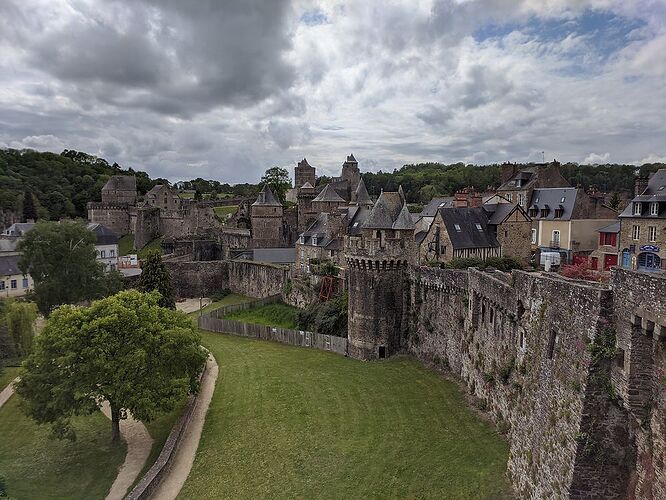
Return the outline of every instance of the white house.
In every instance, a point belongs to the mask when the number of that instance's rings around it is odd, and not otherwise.
[[[24,275],[19,268],[18,263],[20,259],[20,255],[0,255],[0,297],[19,297],[24,295],[35,286],[30,275]]]
[[[119,238],[117,234],[107,227],[98,223],[88,223],[87,228],[95,234],[96,238],[95,246],[97,251],[97,260],[102,263],[107,271],[112,270],[116,270],[118,267],[118,261],[119,257],[118,252],[118,242]]]

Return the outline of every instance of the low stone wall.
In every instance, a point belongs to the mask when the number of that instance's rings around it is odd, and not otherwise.
[[[165,260],[164,262],[171,275],[173,285],[177,296],[186,298],[207,296],[230,287],[228,270],[229,264],[227,261],[183,261]]]
[[[196,395],[190,395],[183,412],[181,416],[172,429],[157,459],[148,471],[132,490],[123,500],[142,500],[150,498],[153,493],[170,470],[182,438],[191,420],[193,412],[197,402],[198,394]],[[204,365],[204,369],[198,379],[201,381],[207,369],[207,365]]]

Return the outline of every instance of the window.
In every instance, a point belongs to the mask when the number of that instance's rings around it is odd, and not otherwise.
[[[522,206],[520,207],[524,206],[525,202],[525,195],[521,193],[519,194],[518,195],[518,205]]]
[[[525,340],[524,331],[522,330],[520,331],[519,342],[519,347],[522,349],[526,348],[525,347]]]
[[[550,332],[550,334],[548,346],[548,359],[553,359],[554,357],[555,347],[557,343],[557,334],[554,330]]]
[[[641,203],[639,202],[634,202],[633,205],[633,215],[641,215]]]
[[[105,250],[101,250],[100,253],[100,257],[102,258],[106,258],[106,252]]]
[[[531,230],[531,242],[532,244],[536,244],[537,242],[537,229],[532,228],[534,229]]]
[[[456,224],[454,224],[454,227],[457,232],[461,232],[461,228],[460,225]]]
[[[17,289],[17,280],[11,280],[11,289]]]
[[[560,231],[558,230],[553,230],[552,235],[552,242],[553,246],[559,246],[560,242]]]
[[[315,247],[317,245],[318,239],[316,236],[313,236],[312,239],[312,243]]]
[[[5,283],[4,281],[0,281],[0,291],[5,290]]]
[[[528,215],[533,218],[537,216],[538,212],[538,209],[536,208],[530,208],[529,211]]]
[[[555,208],[554,217],[557,218],[561,218],[563,215],[563,211],[565,211],[561,208],[557,208],[556,210]]]
[[[299,237],[299,243],[302,244],[304,243],[304,236],[302,235],[300,236]]]
[[[22,287],[23,289],[27,289],[29,286],[29,282],[28,278],[24,277],[22,281]]]
[[[650,215],[651,215],[655,216],[659,214],[659,204],[658,202],[654,202],[650,204]]]
[[[541,217],[545,218],[546,217],[548,216],[549,210],[548,208],[545,208],[541,209]]]
[[[114,249],[110,249],[110,252],[109,250],[110,257],[115,257],[115,251]]]
[[[648,241],[652,242],[656,242],[657,238],[657,227],[655,226],[649,226],[648,229]]]
[[[600,235],[600,245],[615,246],[616,246],[617,242],[617,234],[615,233],[611,233],[601,232]]]
[[[482,226],[480,225],[482,224],[476,223],[475,226],[478,231],[482,232],[483,230]]]
[[[635,240],[639,240],[640,238],[640,226],[636,225],[633,225],[632,230],[632,239]]]
[[[506,196],[507,199],[510,203],[513,199],[513,197],[511,193],[508,193]]]

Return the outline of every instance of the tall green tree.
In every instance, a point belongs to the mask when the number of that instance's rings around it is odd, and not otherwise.
[[[19,266],[23,273],[31,275],[35,283],[34,294],[39,311],[46,317],[55,306],[66,304],[72,304],[101,297],[109,293],[115,293],[116,289],[109,285],[109,277],[104,273],[102,265],[96,261],[95,236],[82,222],[65,222],[61,223],[40,221],[27,233],[19,244],[18,249],[22,255]]]
[[[615,210],[620,210],[623,201],[621,197],[618,192],[613,192],[609,201],[609,206]]]
[[[274,194],[278,197],[281,202],[285,202],[287,190],[291,187],[291,183],[288,171],[285,169],[278,166],[267,169],[261,180],[261,184],[268,184]]]
[[[171,279],[171,275],[164,264],[160,252],[156,250],[148,251],[146,258],[142,264],[138,288],[142,291],[147,292],[156,291],[160,293],[161,297],[159,302],[160,306],[168,308],[175,309],[175,294]]]
[[[26,222],[30,220],[37,221],[38,215],[33,195],[30,190],[26,190],[23,197],[22,216],[23,221]]]
[[[30,352],[32,348],[35,333],[34,328],[34,324],[37,317],[37,307],[33,302],[13,302],[7,307],[6,316],[6,322],[8,331],[14,342],[16,352],[22,357],[27,356]]]
[[[52,424],[57,437],[75,437],[69,421],[72,416],[90,414],[98,410],[103,401],[108,401],[111,409],[112,441],[119,441],[119,423],[130,412],[137,419],[149,422],[162,412],[170,411],[189,393],[198,390],[198,376],[208,355],[200,345],[200,338],[191,321],[184,313],[160,307],[158,293],[145,294],[135,290],[129,290],[95,302],[88,308],[61,306],[52,313],[43,331],[37,339],[32,353],[24,363],[16,390],[24,401],[24,411],[37,422]]]

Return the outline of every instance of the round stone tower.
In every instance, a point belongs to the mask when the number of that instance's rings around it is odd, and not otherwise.
[[[384,358],[399,352],[404,344],[408,326],[409,278],[410,267],[416,262],[415,226],[407,209],[402,191],[382,193],[362,225],[360,235],[347,237],[346,244],[349,283],[348,328],[349,356],[361,359]]]

